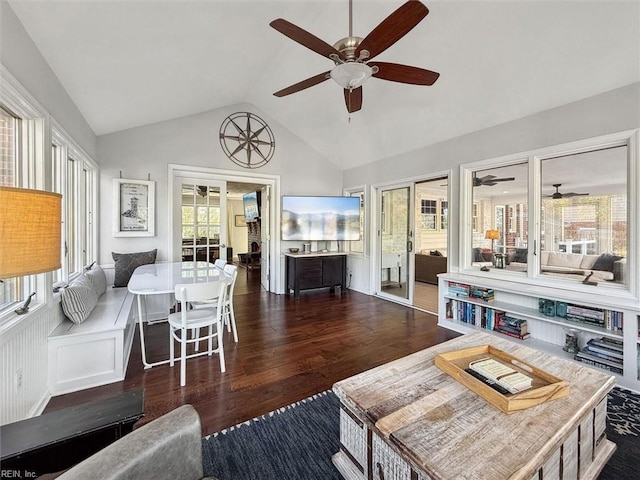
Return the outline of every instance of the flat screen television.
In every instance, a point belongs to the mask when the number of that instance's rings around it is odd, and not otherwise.
[[[281,228],[282,240],[320,241],[331,240],[360,240],[360,197],[322,196],[282,196],[282,207]]]
[[[255,192],[250,192],[243,195],[243,204],[245,219],[246,222],[256,222],[260,217],[260,207],[261,193],[254,191]]]

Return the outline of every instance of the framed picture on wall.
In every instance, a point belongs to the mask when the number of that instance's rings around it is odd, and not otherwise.
[[[114,213],[113,218],[113,237],[138,237],[155,236],[155,182],[117,178],[113,180]]]
[[[236,215],[234,216],[235,222],[235,226],[238,227],[245,227],[247,226],[246,221],[246,219],[244,215]]]

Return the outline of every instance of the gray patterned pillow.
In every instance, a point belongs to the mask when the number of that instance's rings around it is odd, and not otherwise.
[[[106,276],[102,268],[98,265],[92,264],[85,272],[85,276],[89,278],[98,297],[105,293],[107,286],[107,281]]]
[[[155,263],[157,254],[157,249],[151,250],[153,251],[124,254],[116,253],[112,252],[112,256],[115,262],[115,266],[114,287],[126,287],[132,274],[138,266]]]
[[[65,314],[73,323],[78,324],[82,323],[89,315],[97,303],[98,297],[89,278],[81,276],[67,287],[62,290],[61,297],[61,303],[62,309]]]

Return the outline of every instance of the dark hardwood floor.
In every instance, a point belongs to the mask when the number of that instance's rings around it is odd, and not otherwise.
[[[236,345],[230,333],[225,339],[226,372],[221,374],[217,355],[187,361],[187,386],[180,388],[179,363],[172,368],[166,365],[143,370],[137,328],[125,381],[52,398],[45,411],[51,411],[140,388],[145,390],[145,418],[138,423],[137,427],[183,404],[192,404],[201,416],[203,436],[263,414],[330,388],[337,381],[457,336],[454,332],[436,326],[437,320],[434,316],[390,302],[348,290],[341,295],[322,290],[303,292],[298,300],[286,295],[275,295],[262,291],[260,285],[260,271],[240,269],[234,299],[239,341]],[[146,327],[147,352],[151,362],[168,356],[168,327],[161,323]]]

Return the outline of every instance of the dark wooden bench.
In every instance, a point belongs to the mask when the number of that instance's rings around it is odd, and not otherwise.
[[[2,465],[1,477],[32,478],[45,474],[65,470],[85,459],[133,430],[134,424],[143,416],[144,404],[144,391],[140,389],[113,397],[47,413],[0,427],[0,461]]]

